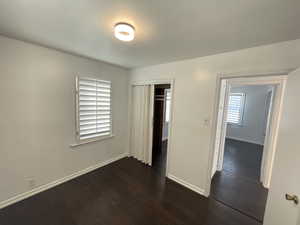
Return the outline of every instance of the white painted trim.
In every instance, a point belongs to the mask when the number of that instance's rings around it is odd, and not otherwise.
[[[177,183],[178,183],[187,188],[201,195],[205,196],[205,191],[199,187],[195,185],[189,183],[180,178],[177,177],[171,174],[168,174],[168,178],[172,180]]]
[[[226,92],[227,85],[226,84],[227,81],[226,80],[222,80],[220,86],[220,90],[218,91],[217,89],[218,94],[216,96],[222,100],[214,102],[219,105],[216,107],[219,109],[217,113],[217,121],[223,121],[224,111],[225,110],[219,110],[222,109],[225,107],[225,102],[224,98],[221,98],[221,96],[225,96]],[[215,138],[214,149],[215,149],[214,154],[212,165],[213,165],[211,172],[211,177],[213,177],[216,172],[217,171],[222,169],[222,165],[218,165],[221,160],[217,157],[215,156],[220,156],[219,151],[221,149],[220,146],[222,144],[220,138]],[[216,136],[220,137],[224,134],[222,134],[222,129],[216,129]],[[214,133],[210,134],[213,135],[213,134]]]
[[[169,84],[174,83],[174,79],[158,79],[156,80],[149,80],[139,81],[135,81],[131,83],[132,86],[147,85],[163,84]]]
[[[222,88],[222,80],[227,80],[221,78],[223,77],[219,74],[216,79],[215,96],[213,110],[212,124],[211,135],[211,139],[209,149],[210,149],[209,154],[207,172],[207,180],[205,188],[205,196],[209,196],[210,192],[211,182],[212,177],[211,175],[213,170],[213,166],[216,148],[217,129],[219,129],[218,124],[219,126],[218,120],[220,101],[224,99],[219,98],[221,97],[220,96]],[[219,152],[218,155],[220,156],[221,155],[220,151],[221,149],[220,147],[218,148]],[[221,117],[224,117],[224,109],[223,112],[223,116]],[[225,95],[227,93],[226,89],[225,91]],[[218,164],[220,161],[220,159],[218,159]],[[228,88],[227,84],[225,88]],[[225,108],[225,104],[224,102],[224,106]]]
[[[221,80],[227,80],[230,87],[238,85],[256,85],[275,84],[279,86],[278,97],[278,103],[274,109],[275,115],[272,120],[272,130],[270,135],[272,138],[272,146],[269,167],[269,172],[272,171],[272,167],[274,159],[276,145],[280,119],[282,108],[283,95],[287,78],[289,73],[294,69],[282,70],[284,71],[261,73],[253,73],[225,74],[221,74],[217,75],[216,86],[216,92],[212,124],[212,138],[210,144],[210,151],[208,161],[207,181],[205,189],[205,195],[209,196],[210,192],[211,180],[211,176],[213,164],[213,160],[215,148],[216,130],[218,127],[218,107],[220,100],[220,96],[219,96],[221,85]],[[271,177],[271,173],[270,172],[268,180],[264,185],[265,187],[269,186]]]
[[[224,100],[222,99],[220,99],[220,101],[222,100],[224,101],[224,105],[222,114],[221,127],[220,126],[219,128],[217,123],[216,129],[221,129],[220,142],[218,154],[219,154],[218,159],[217,166],[217,170],[220,171],[223,169],[223,164],[225,145],[225,140],[227,128],[228,123],[226,122],[228,110],[225,109],[228,109],[229,101],[230,88],[228,84],[228,83],[227,79],[225,82],[226,88],[225,86],[225,91]],[[222,85],[222,81],[220,81],[220,85]],[[218,105],[219,103],[219,102],[217,103]],[[219,110],[219,109],[220,108],[216,109]],[[220,98],[220,96],[218,97]],[[221,86],[220,87],[221,89]],[[216,134],[216,131],[215,132]]]
[[[25,199],[44,191],[71,180],[75,178],[85,174],[102,167],[114,162],[123,158],[128,157],[128,153],[123,153],[123,154],[108,160],[89,167],[82,170],[74,173],[67,176],[51,182],[47,184],[42,185],[27,192],[22,193],[8,199],[0,202],[0,209],[1,209],[8,206]]]
[[[129,81],[128,86],[128,124],[127,122],[128,128],[127,145],[127,151],[129,156],[132,156],[131,145],[131,138],[132,134],[131,130],[132,120],[132,96],[133,98],[132,91],[132,87],[133,87]]]
[[[274,99],[276,95],[276,89],[275,87],[271,87],[271,95],[269,107],[267,110],[268,110],[268,114],[266,117],[265,135],[264,142],[264,147],[263,151],[261,167],[260,172],[260,181],[266,189],[267,188],[265,180],[266,181],[265,177],[267,160],[268,152],[267,150],[269,146],[268,147],[269,142],[267,134],[268,134],[272,124],[270,123],[272,122],[273,110],[275,103]],[[265,104],[267,107],[267,100],[266,98]]]
[[[286,75],[297,69],[298,68],[287,68],[289,69],[284,69],[276,71],[268,71],[264,72],[258,71],[243,72],[225,73],[219,73],[217,79],[223,79],[240,78],[258,78],[265,77],[263,78],[270,77],[278,77],[280,80],[279,76]]]
[[[148,145],[149,151],[149,160],[148,165],[151,166],[152,166],[152,155],[153,141],[152,143],[153,135],[153,131],[152,133],[154,122],[154,113],[155,89],[154,84],[150,85],[150,98],[149,115],[149,131],[150,129],[149,136],[149,141]]]
[[[272,109],[270,115],[271,113],[270,123],[270,127],[267,132],[264,145],[265,148],[268,148],[268,151],[266,151],[265,168],[262,168],[265,170],[263,184],[264,187],[268,188],[270,187],[271,179],[271,173],[272,173],[275,156],[277,141],[279,130],[280,119],[282,113],[284,94],[287,80],[287,76],[286,79],[281,82],[276,89],[274,95],[274,99]]]
[[[239,141],[246,142],[252,144],[260,145],[262,146],[265,144],[257,142],[254,141],[241,138],[234,137],[230,136],[226,136],[226,138]]]
[[[115,137],[116,136],[112,134],[112,135],[105,136],[94,138],[88,139],[87,141],[83,141],[78,143],[70,144],[70,147],[74,148],[75,147],[91,143],[101,141]]]

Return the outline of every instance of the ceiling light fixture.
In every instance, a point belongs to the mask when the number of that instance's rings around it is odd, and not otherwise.
[[[114,28],[114,34],[116,38],[122,41],[127,41],[125,42],[132,41],[134,39],[135,35],[135,28],[131,25],[127,23],[117,23]]]

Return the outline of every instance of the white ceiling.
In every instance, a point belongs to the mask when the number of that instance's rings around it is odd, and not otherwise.
[[[163,63],[178,60],[208,55],[266,44],[300,38],[300,0],[168,0],[0,0],[0,33],[7,36],[67,51],[131,68]],[[120,42],[113,37],[113,25],[118,22],[128,22],[136,26],[136,39],[130,43]]]

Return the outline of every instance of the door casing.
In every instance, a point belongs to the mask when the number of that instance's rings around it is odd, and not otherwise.
[[[270,119],[270,126],[269,133],[265,136],[268,136],[265,141],[266,147],[268,153],[265,157],[264,167],[265,173],[263,184],[267,188],[270,186],[271,174],[273,166],[274,158],[280,119],[282,108],[282,101],[288,72],[278,72],[278,73],[250,75],[219,75],[217,79],[216,99],[214,112],[211,148],[210,154],[207,180],[205,192],[206,197],[210,195],[210,188],[213,171],[214,162],[216,155],[218,158],[217,170],[222,170],[226,129],[225,119],[227,116],[228,100],[231,87],[247,85],[274,85],[277,87],[275,91],[273,112]],[[222,86],[222,82],[226,82],[225,94],[221,99],[220,97]],[[219,106],[221,101],[224,101],[223,113],[219,113]],[[219,143],[219,147],[216,146],[217,131],[221,133]],[[218,115],[222,115],[222,121],[218,120]],[[215,151],[218,151],[217,155]]]
[[[163,84],[170,84],[171,98],[170,114],[170,118],[168,130],[168,138],[167,151],[166,170],[166,175],[167,177],[169,173],[170,163],[171,152],[172,140],[172,130],[173,118],[174,114],[173,111],[174,99],[175,79],[163,79],[159,80],[152,80],[136,82],[131,83],[130,88],[130,93],[132,89],[132,86],[143,85],[150,85],[151,87],[150,102],[150,108],[149,106],[150,113],[150,117],[149,122],[150,126],[149,135],[149,159],[151,159],[149,165],[152,166],[152,152],[153,132],[153,125],[154,99],[155,95],[154,94],[154,85]],[[129,102],[129,115],[131,115],[131,102]],[[131,121],[129,118],[129,125],[131,125]]]

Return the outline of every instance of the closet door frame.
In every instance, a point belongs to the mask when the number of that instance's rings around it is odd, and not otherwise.
[[[141,86],[139,85],[145,86],[149,85],[151,89],[150,94],[150,104],[149,111],[150,109],[149,124],[149,150],[150,148],[149,155],[150,163],[147,165],[152,166],[152,152],[153,132],[154,100],[154,86],[160,84],[170,84],[171,98],[170,114],[170,118],[168,130],[168,139],[167,150],[166,171],[166,177],[168,177],[170,167],[170,163],[172,143],[172,128],[174,117],[173,108],[174,110],[174,95],[175,79],[164,79],[162,80],[149,80],[134,82],[131,83],[129,89],[129,100],[130,98],[129,105],[129,128],[131,131],[131,124],[132,126],[131,119],[132,121],[131,116],[132,104],[131,100],[132,96],[132,88],[135,86]],[[129,153],[128,153],[130,156],[130,136],[129,139]]]

